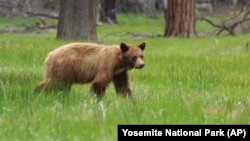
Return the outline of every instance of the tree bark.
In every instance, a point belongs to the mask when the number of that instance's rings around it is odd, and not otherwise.
[[[59,39],[72,40],[84,40],[95,41],[97,40],[96,33],[96,6],[95,4],[96,0],[61,0],[60,12],[58,25],[57,34],[57,38]]]
[[[89,0],[88,11],[88,27],[84,27],[87,28],[88,32],[87,39],[90,41],[97,41],[96,21],[96,0]]]
[[[113,24],[117,24],[116,11],[116,0],[101,0],[100,15],[99,21],[104,23]]]
[[[188,37],[186,38],[192,37],[196,37],[197,35],[195,27],[196,26],[195,23],[195,0],[168,0],[168,3],[166,12],[168,12],[165,15],[165,23],[166,23],[164,36],[175,36]]]

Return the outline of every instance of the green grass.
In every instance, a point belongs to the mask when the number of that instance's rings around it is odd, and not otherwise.
[[[113,44],[118,44],[121,42],[125,42],[129,44],[139,44],[144,40],[147,44],[145,51],[145,68],[141,70],[131,70],[130,75],[131,83],[136,102],[116,96],[112,84],[108,89],[105,96],[101,102],[97,103],[89,93],[90,85],[74,85],[69,96],[65,97],[52,94],[36,96],[33,95],[33,88],[38,82],[42,80],[43,66],[44,59],[49,51],[70,41],[61,41],[55,39],[55,33],[50,33],[38,34],[34,33],[22,34],[0,34],[0,139],[5,141],[12,140],[38,141],[47,140],[60,140],[64,141],[69,140],[80,141],[84,140],[103,141],[113,141],[117,140],[117,124],[164,124],[249,124],[250,118],[250,50],[246,46],[247,41],[249,43],[250,35],[207,37],[193,39],[173,38],[155,38],[135,37],[123,34],[128,31],[149,34],[163,34],[164,22],[159,16],[159,19],[148,19],[139,15],[129,15],[118,15],[118,20],[121,24],[114,26],[98,26],[98,38],[100,43]],[[197,28],[198,32],[203,32],[203,30],[215,30],[205,23],[197,22]],[[9,21],[11,24],[25,21],[18,19],[15,21]]]

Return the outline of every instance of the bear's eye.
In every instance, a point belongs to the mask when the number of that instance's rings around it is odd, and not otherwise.
[[[140,57],[143,61],[144,56],[140,56]]]
[[[132,59],[134,61],[138,60],[137,59],[137,56],[133,56]]]

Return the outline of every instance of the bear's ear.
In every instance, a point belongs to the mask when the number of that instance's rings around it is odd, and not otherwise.
[[[146,43],[144,42],[142,43],[138,46],[142,51],[145,49]]]
[[[122,51],[123,52],[124,52],[128,51],[129,47],[124,43],[122,43],[121,42],[120,47]]]

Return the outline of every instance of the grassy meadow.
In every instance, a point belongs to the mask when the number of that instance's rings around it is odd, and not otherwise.
[[[141,70],[130,70],[130,79],[135,101],[116,96],[112,83],[108,88],[105,96],[100,102],[96,102],[89,92],[90,84],[73,86],[69,96],[65,97],[54,94],[41,95],[37,96],[33,95],[33,90],[36,84],[42,80],[43,70],[43,62],[48,52],[62,45],[73,41],[55,40],[56,31],[52,30],[42,33],[28,33],[22,34],[4,33],[0,34],[0,141],[82,141],[117,141],[117,124],[250,124],[250,47],[250,34],[240,35],[234,37],[225,35],[217,37],[204,35],[213,34],[216,30],[204,22],[198,21],[197,28],[200,38],[188,39],[175,37],[167,38],[162,37],[150,38],[143,36],[132,36],[129,32],[151,35],[162,34],[164,29],[164,19],[160,16],[156,19],[148,19],[141,15],[127,15],[118,15],[119,25],[103,25],[97,27],[99,43],[110,44],[119,44],[123,42],[130,44],[139,44],[145,40],[147,44],[145,51],[145,67]],[[36,19],[6,19],[0,18],[0,29],[19,24],[33,24]],[[53,19],[50,23],[56,23]]]

